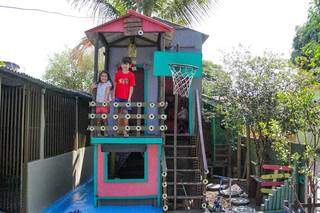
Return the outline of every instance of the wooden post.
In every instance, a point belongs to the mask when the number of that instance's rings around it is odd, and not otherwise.
[[[246,142],[247,148],[246,153],[247,163],[246,168],[247,166],[246,171],[247,181],[249,180],[250,176],[250,140],[251,142],[250,133],[250,126],[248,125],[246,125],[246,134],[247,138]]]
[[[237,140],[237,175],[240,179],[241,175],[241,136],[238,132],[237,135],[238,133]]]
[[[177,204],[177,198],[176,200],[177,192],[177,158],[177,123],[178,105],[178,94],[175,94],[174,114],[174,210],[176,210]]]
[[[110,48],[107,46],[105,46],[105,59],[104,70],[108,72],[109,73],[110,73],[109,68],[110,60],[109,62],[110,58]]]
[[[176,210],[177,204],[177,170],[177,136],[178,132],[177,131],[177,123],[178,105],[178,94],[175,94],[174,114],[174,210]],[[180,48],[178,44],[175,51],[179,52]]]
[[[40,155],[40,159],[44,159],[44,146],[45,128],[45,113],[44,108],[45,108],[44,104],[45,100],[45,95],[46,89],[42,89],[41,92],[41,101],[40,118],[40,149],[39,147]]]
[[[98,41],[100,41],[99,36],[96,40],[94,48],[94,82],[97,82],[98,80],[98,66],[99,50],[99,46],[100,42]]]
[[[158,91],[159,96],[159,100],[161,101],[165,101],[165,77],[159,77],[159,93]],[[163,51],[165,51],[165,44],[164,35],[163,33],[159,33],[158,40],[158,50]],[[161,108],[160,110],[160,114],[164,114],[164,108]],[[160,121],[160,125],[164,125],[164,120],[161,119]],[[163,130],[161,133],[162,138],[165,139]]]

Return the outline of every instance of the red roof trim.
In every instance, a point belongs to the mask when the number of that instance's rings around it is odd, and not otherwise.
[[[164,29],[158,32],[173,32],[174,30],[174,28],[157,20],[153,19],[150,17],[140,14],[135,11],[131,10],[128,10],[126,14],[119,17],[103,24],[86,31],[85,33],[100,32],[104,32],[99,30],[103,29],[101,28],[106,28],[107,26],[112,24],[116,25],[117,24],[114,22],[119,22],[119,26],[110,31],[111,32],[124,32],[124,30],[122,26],[123,24],[123,19],[129,16],[133,16],[138,17],[144,20],[145,21],[150,22],[153,24],[157,25],[161,28],[163,28]]]

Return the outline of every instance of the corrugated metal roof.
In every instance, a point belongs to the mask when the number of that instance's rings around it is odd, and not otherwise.
[[[53,85],[36,78],[30,76],[24,73],[13,71],[5,67],[0,67],[0,74],[3,74],[1,75],[20,79],[21,80],[44,88],[47,89],[62,93],[69,94],[67,95],[77,96],[85,98],[91,98],[91,94],[81,91],[69,89],[64,88]]]
[[[181,25],[176,24],[167,20],[162,19],[158,17],[151,17],[154,19],[164,23],[172,27],[176,30],[189,30],[200,33],[203,35],[203,43],[208,39],[209,35],[206,34],[195,30]]]

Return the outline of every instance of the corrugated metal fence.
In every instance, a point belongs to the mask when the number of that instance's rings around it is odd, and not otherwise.
[[[86,130],[88,123],[88,106],[89,98],[84,96],[80,97],[74,94],[65,93],[43,88],[32,84],[25,84],[22,86],[8,86],[0,82],[1,87],[0,98],[0,210],[7,212],[25,212],[25,206],[27,175],[27,162],[50,157],[65,153],[81,147],[89,145],[89,136]]]

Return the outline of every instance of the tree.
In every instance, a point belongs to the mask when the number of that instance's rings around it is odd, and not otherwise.
[[[223,70],[221,65],[214,64],[213,62],[204,60],[203,63],[202,96],[203,100],[207,103],[204,105],[205,114],[205,118],[208,119],[217,114],[218,111],[216,110],[221,101],[226,97],[228,97],[228,93],[229,93],[232,86],[232,82],[230,74]]]
[[[318,69],[320,66],[320,0],[314,0],[309,9],[308,19],[305,24],[296,28],[296,35],[293,41],[293,51],[291,56],[291,60],[294,64],[300,68],[307,70],[312,70],[318,74]]]
[[[307,196],[311,199],[312,203],[316,203],[317,199],[317,191],[319,187],[316,167],[317,167],[318,154],[320,150],[320,133],[319,129],[320,125],[320,104],[315,92],[315,87],[320,87],[316,77],[310,73],[300,71],[295,77],[294,87],[290,90],[279,93],[277,98],[279,103],[278,108],[279,114],[280,116],[276,120],[272,121],[272,128],[265,132],[274,140],[274,147],[277,152],[279,158],[282,162],[292,164],[292,162],[298,162],[300,166],[297,171],[307,176],[308,184]],[[292,134],[295,134],[299,143],[305,147],[303,152],[291,152],[287,137]]]
[[[199,21],[205,17],[206,17],[216,0],[176,0],[172,1],[160,0],[138,0],[140,1],[125,0],[68,0],[77,8],[81,8],[85,7],[90,9],[93,14],[100,17],[104,19],[115,18],[126,13],[127,10],[131,9],[148,16],[157,16],[157,17],[169,20],[175,23],[184,25],[191,24],[193,20]]]
[[[88,92],[91,84],[92,84],[93,74],[93,52],[87,52],[84,54],[82,63],[75,63],[71,56],[71,48],[66,50],[60,53],[56,53],[51,57],[49,58],[49,62],[47,68],[43,77],[45,81],[54,85],[65,88],[86,91]],[[99,64],[100,69],[102,69],[102,63]]]
[[[246,132],[248,140],[253,137],[258,162],[255,162],[260,166],[265,163],[267,152],[267,148],[271,146],[270,138],[262,130],[270,127],[272,120],[277,118],[277,113],[275,110],[278,104],[277,97],[277,93],[290,89],[290,82],[288,79],[292,71],[287,61],[275,54],[266,52],[261,56],[253,56],[249,51],[241,47],[239,49],[225,55],[224,60],[225,69],[232,74],[232,78],[233,82],[230,91],[226,95],[225,99],[222,103],[220,109],[225,118],[227,127],[240,130],[246,127]],[[251,161],[248,160],[247,170]],[[247,150],[249,150],[249,143],[247,143]],[[249,153],[247,153],[247,160],[249,157]]]

